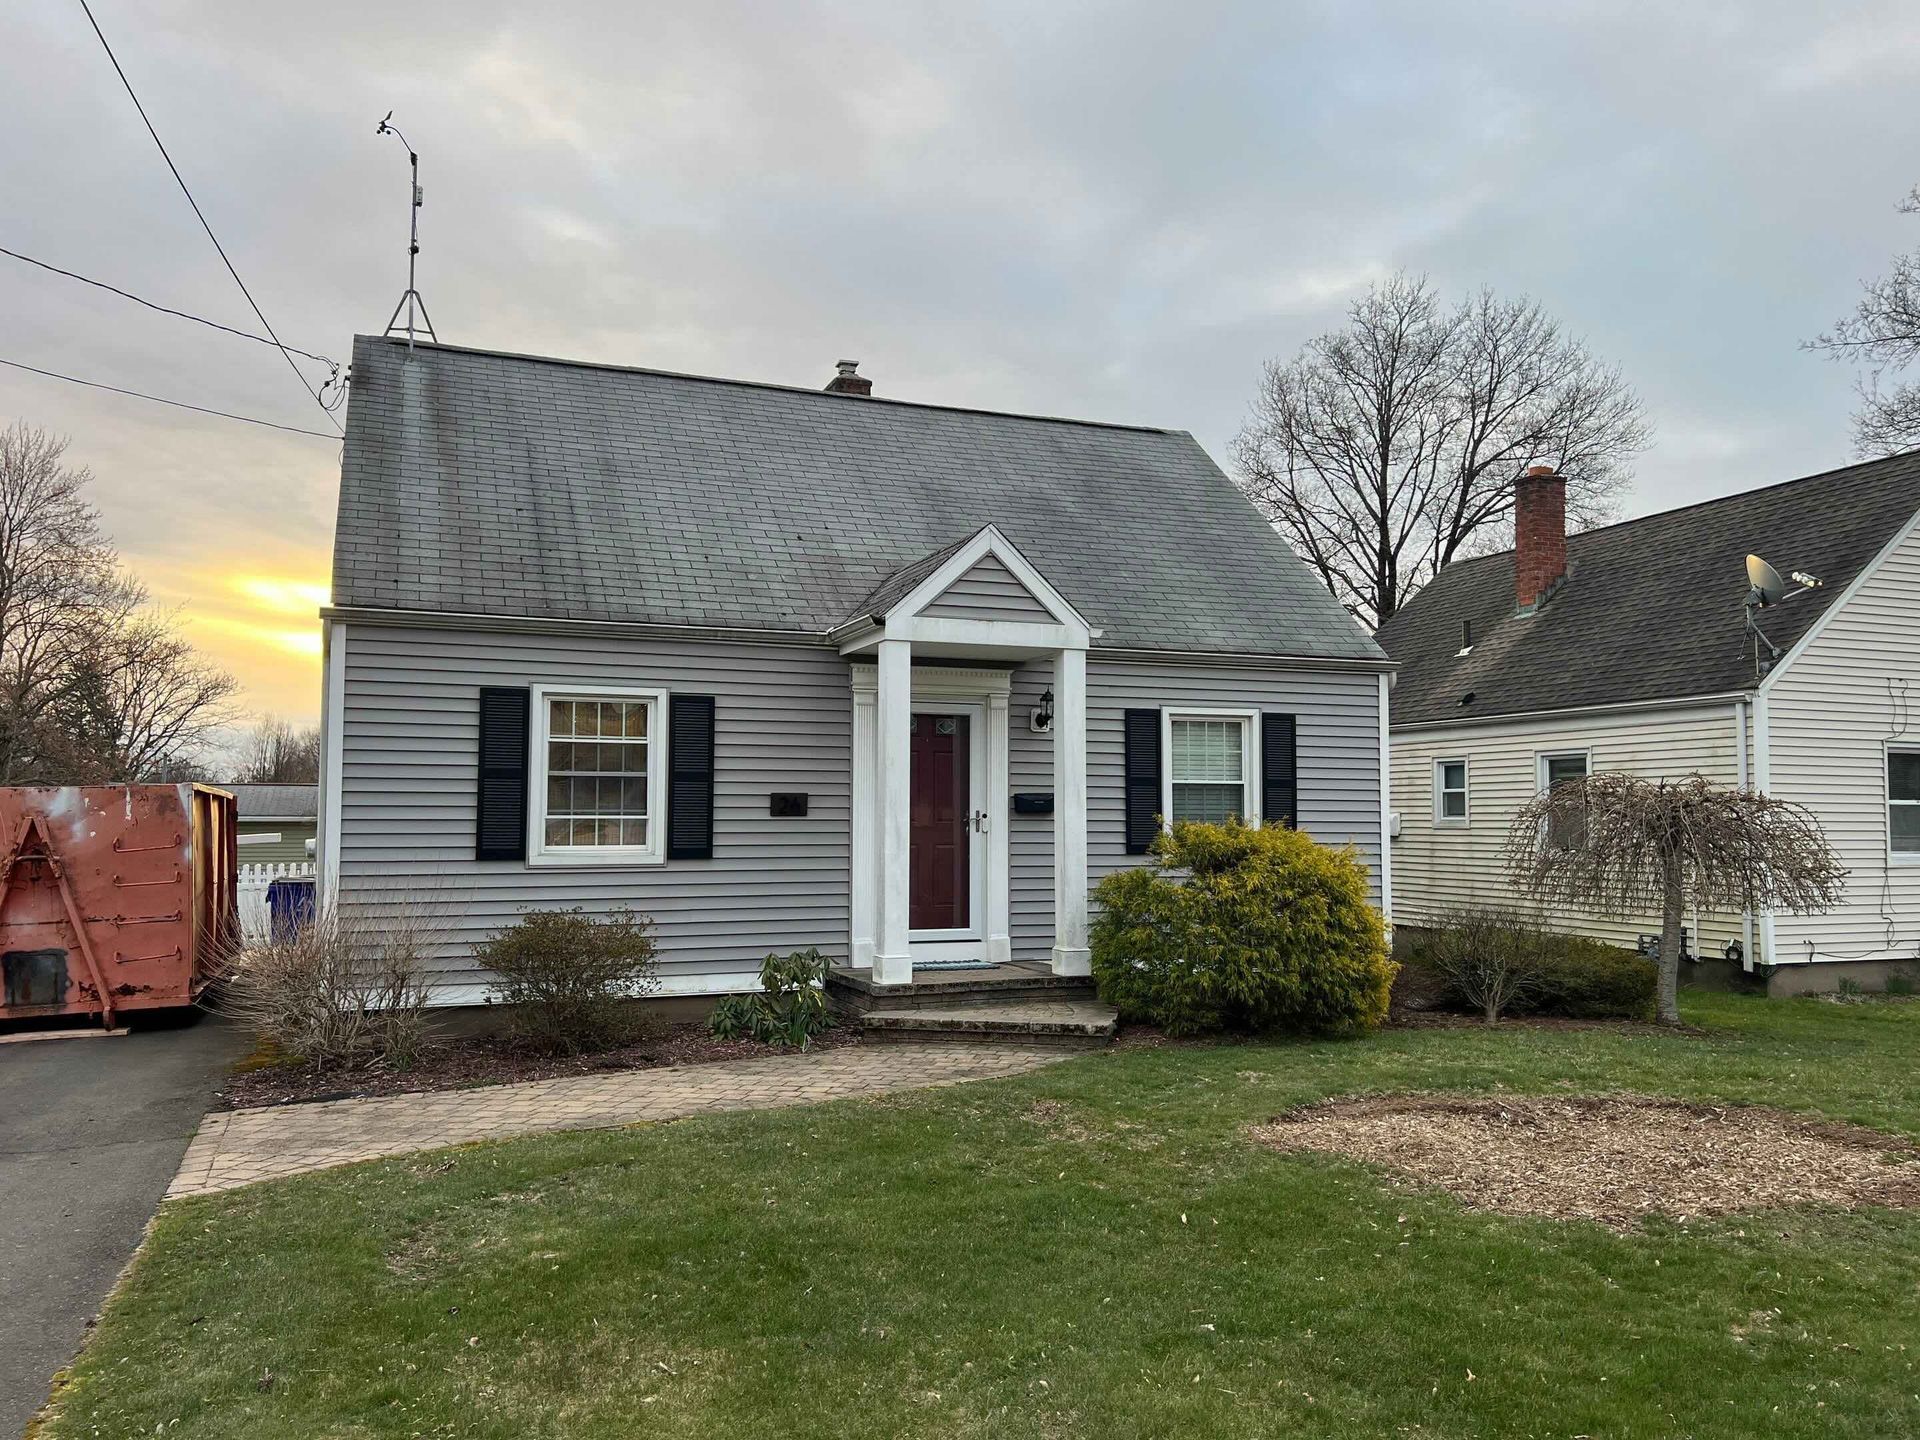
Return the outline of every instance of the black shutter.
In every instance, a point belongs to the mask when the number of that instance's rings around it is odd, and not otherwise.
[[[1262,823],[1281,823],[1290,828],[1297,828],[1298,813],[1297,764],[1297,718],[1291,714],[1268,713],[1261,716]]]
[[[476,860],[526,860],[530,694],[526,688],[482,687],[479,692],[478,783],[476,821]]]
[[[1124,759],[1126,854],[1147,854],[1160,829],[1161,793],[1161,713],[1156,709],[1129,709],[1124,712],[1125,755]]]
[[[715,697],[676,694],[670,697],[668,736],[669,741],[668,818],[667,854],[669,859],[711,859],[713,854],[714,754]]]

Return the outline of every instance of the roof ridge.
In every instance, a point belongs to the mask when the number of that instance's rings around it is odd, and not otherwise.
[[[407,346],[413,350],[440,351],[578,369],[607,371],[807,396],[843,403],[852,398],[887,406],[1031,421],[1040,423],[1192,438],[1189,431],[1176,428],[993,409],[989,407],[950,405],[875,395],[850,397],[825,390],[783,383],[698,374],[657,368],[494,349],[483,347],[421,341],[410,344],[401,337],[358,335],[355,340]]]

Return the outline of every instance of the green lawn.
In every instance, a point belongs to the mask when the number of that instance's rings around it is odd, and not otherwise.
[[[1616,1234],[1595,1226],[1474,1216],[1441,1196],[1393,1190],[1360,1165],[1272,1153],[1245,1143],[1243,1126],[1316,1096],[1396,1089],[1644,1090],[1698,1098],[1772,1102],[1920,1135],[1920,1006],[1691,996],[1686,1011],[1707,1037],[1475,1030],[1395,1032],[1365,1041],[1139,1050],[1092,1056],[1009,1081],[798,1110],[484,1146],[284,1182],[165,1208],[146,1252],[76,1368],[48,1437],[979,1436],[1889,1436],[1920,1433],[1920,1212],[1793,1212]]]

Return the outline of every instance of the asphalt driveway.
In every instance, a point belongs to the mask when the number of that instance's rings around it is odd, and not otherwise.
[[[224,1067],[242,1049],[238,1037],[224,1025],[205,1020],[186,1028],[138,1031],[128,1036],[0,1043],[0,1333],[0,1436],[19,1436],[46,1398],[50,1377],[71,1359],[172,1178]]]

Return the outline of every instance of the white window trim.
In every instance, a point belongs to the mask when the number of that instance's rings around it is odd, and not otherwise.
[[[1173,767],[1171,736],[1175,720],[1234,719],[1242,722],[1242,765],[1245,802],[1242,818],[1249,827],[1258,828],[1261,824],[1261,777],[1259,768],[1260,750],[1258,735],[1261,713],[1257,708],[1183,706],[1161,709],[1161,753],[1162,757],[1161,814],[1165,826],[1170,829],[1172,821]]]
[[[1438,758],[1433,761],[1432,784],[1432,814],[1434,828],[1466,828],[1471,822],[1471,763],[1469,757],[1453,756]],[[1444,790],[1444,767],[1459,764],[1463,770],[1462,792],[1467,812],[1457,817],[1444,815],[1442,801]]]
[[[1548,761],[1580,757],[1585,764],[1587,777],[1591,777],[1593,770],[1590,748],[1562,748],[1536,752],[1536,782],[1538,791],[1544,794],[1548,787]]]
[[[529,687],[533,713],[530,731],[527,866],[532,867],[572,867],[627,868],[664,864],[667,820],[666,762],[668,738],[668,693],[665,689],[567,684],[537,684]],[[648,844],[644,846],[548,846],[544,841],[547,800],[547,767],[551,700],[644,700],[653,708],[648,722],[647,761]]]
[[[1886,820],[1886,840],[1888,863],[1895,866],[1920,866],[1920,851],[1897,851],[1893,848],[1892,813],[1895,805],[1920,807],[1920,802],[1894,800],[1891,787],[1891,757],[1896,754],[1920,754],[1920,745],[1895,743],[1885,745],[1883,760],[1883,785],[1882,790]]]

